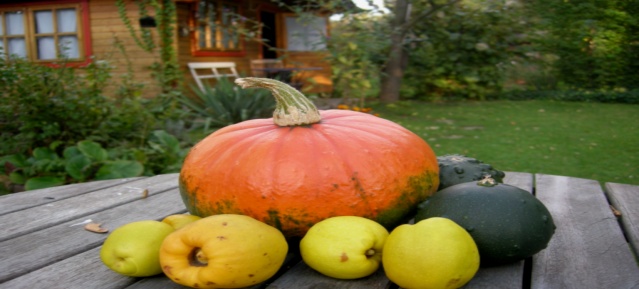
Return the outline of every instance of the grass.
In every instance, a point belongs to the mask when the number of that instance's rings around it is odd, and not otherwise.
[[[455,153],[477,158],[500,170],[571,176],[597,180],[602,183],[611,182],[639,185],[639,105],[574,102],[544,101],[504,101],[437,103],[403,102],[388,105],[372,104],[373,109],[382,117],[397,122],[426,140],[438,156]]]

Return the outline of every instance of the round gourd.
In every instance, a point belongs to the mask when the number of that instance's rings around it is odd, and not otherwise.
[[[244,88],[258,87],[271,90],[277,102],[274,118],[249,120],[222,128],[205,138],[193,147],[185,159],[179,178],[181,196],[190,213],[203,217],[216,214],[244,214],[279,228],[287,236],[303,236],[312,225],[328,217],[350,215],[365,217],[376,221],[387,227],[395,226],[416,210],[416,205],[436,191],[439,182],[436,156],[424,140],[396,123],[369,114],[343,110],[318,111],[314,104],[295,89],[277,80],[256,78],[241,78],[235,81]]]
[[[487,164],[475,158],[457,154],[437,156],[440,172],[440,182],[438,191],[453,185],[467,182],[483,180],[487,175],[499,183],[503,183],[503,178],[505,177],[505,173],[495,169],[489,164]]]
[[[444,217],[452,220],[467,230],[475,241],[479,250],[482,266],[487,266],[515,262],[531,256],[544,249],[547,245],[555,231],[555,227],[552,216],[544,205],[529,192],[510,185],[497,183],[488,178],[478,182],[470,182],[454,185],[436,193],[425,201],[419,204],[415,222],[432,217]]]

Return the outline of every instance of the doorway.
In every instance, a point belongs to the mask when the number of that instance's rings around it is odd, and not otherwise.
[[[277,52],[272,48],[276,48],[277,43],[276,14],[271,12],[265,11],[260,11],[260,19],[263,24],[261,31],[261,37],[267,43],[261,45],[262,49],[262,55],[264,59],[274,59],[278,57]]]

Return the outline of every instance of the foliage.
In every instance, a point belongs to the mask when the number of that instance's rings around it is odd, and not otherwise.
[[[0,81],[0,86],[4,88],[0,93],[0,155],[15,153],[24,153],[37,147],[47,146],[55,141],[70,145],[93,135],[113,111],[107,100],[101,93],[109,76],[109,68],[95,62],[86,67],[82,76],[76,74],[75,68],[67,67],[63,64],[58,67],[35,65],[19,59],[8,61],[0,60],[0,70],[4,76]]]
[[[639,39],[639,1],[635,0],[627,1],[598,1],[594,0],[574,1],[556,1],[542,0],[529,3],[531,19],[537,19],[540,25],[539,32],[535,34],[534,42],[543,53],[556,55],[557,59],[552,64],[557,76],[561,82],[572,88],[591,89],[610,89],[621,88],[632,89],[639,88],[639,76],[636,72],[639,68],[639,47],[636,43]]]
[[[572,101],[587,102],[616,103],[639,104],[639,89],[633,90],[545,90],[541,91],[529,90],[513,90],[496,95],[490,98],[500,99],[517,100],[531,100],[535,99],[542,100]]]
[[[413,30],[413,41],[408,45],[411,55],[405,77],[405,85],[401,96],[408,98],[426,99],[459,98],[484,99],[488,94],[500,91],[503,85],[505,68],[510,59],[516,55],[523,56],[523,51],[519,48],[525,39],[525,19],[518,17],[521,9],[515,2],[486,0],[478,1],[468,0],[443,8],[429,21],[416,24]]]
[[[268,90],[260,89],[240,89],[234,85],[227,78],[221,78],[213,89],[206,84],[204,92],[195,87],[192,88],[197,98],[182,97],[180,100],[185,106],[198,116],[203,118],[203,125],[205,130],[208,130],[210,126],[224,126],[255,118],[262,118],[271,116],[275,107],[275,100]]]
[[[141,163],[140,172],[146,175],[178,171],[188,143],[183,143],[163,129],[183,134],[189,130],[188,124],[180,120],[172,120],[179,110],[172,109],[160,98],[147,99],[140,96],[140,85],[131,81],[131,74],[126,73],[118,84],[111,77],[111,69],[107,61],[95,60],[83,68],[70,67],[62,63],[54,67],[35,64],[20,59],[0,60],[0,84],[4,89],[0,93],[0,165],[5,166],[5,174],[0,173],[0,182],[8,184],[12,191],[21,189],[24,184],[29,188],[106,178],[119,169],[125,169],[128,162]],[[108,159],[93,158],[91,164],[71,153],[84,146],[79,144],[86,142],[94,143],[98,146],[107,148]],[[69,169],[68,164],[78,165],[79,160],[87,166],[82,174]],[[117,93],[113,98],[104,97],[103,91],[114,86]]]
[[[330,64],[332,70],[331,77],[333,88],[331,97],[344,98],[348,104],[358,100],[363,107],[366,98],[378,96],[380,72],[382,67],[389,42],[388,37],[379,37],[389,31],[385,21],[374,11],[365,11],[347,4],[347,1],[335,0],[323,0],[299,2],[295,5],[287,5],[286,1],[274,0],[279,6],[285,7],[295,13],[300,22],[310,21],[317,17],[316,10],[339,11],[339,20],[332,21],[330,35],[325,35],[316,43],[310,43],[311,46],[321,46],[326,56],[325,60]]]
[[[155,16],[159,38],[159,45],[156,43],[148,29],[141,28],[139,32],[134,28],[128,15],[125,0],[117,0],[115,3],[118,9],[118,15],[125,25],[138,46],[150,53],[154,53],[155,49],[159,47],[160,62],[156,63],[152,66],[153,74],[162,88],[163,95],[159,95],[167,102],[173,99],[172,95],[165,95],[171,93],[175,88],[181,86],[182,76],[182,72],[180,71],[174,44],[174,32],[176,28],[176,21],[177,17],[175,3],[169,0],[137,0],[139,14],[139,18],[149,16],[149,7],[153,9]]]
[[[362,21],[362,15],[345,15],[339,23],[335,23],[331,35],[327,40],[327,46],[328,54],[326,59],[332,66],[333,97],[341,97],[345,99],[352,99],[359,100],[359,106],[364,106],[365,98],[374,96],[378,90],[380,71],[383,64],[383,54],[388,44],[388,38],[378,38],[381,29],[379,21]]]
[[[28,156],[18,154],[3,156],[0,160],[8,169],[6,173],[13,185],[23,185],[25,190],[31,190],[66,184],[70,182],[78,182],[90,180],[99,180],[132,177],[141,175],[143,171],[143,165],[139,162],[133,160],[117,159],[109,159],[109,152],[96,142],[88,141],[80,141],[75,145],[64,148],[62,154],[56,153],[61,142],[55,142],[47,147],[39,147],[34,149],[32,154]]]

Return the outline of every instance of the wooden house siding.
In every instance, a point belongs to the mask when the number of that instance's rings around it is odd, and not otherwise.
[[[245,52],[243,56],[197,56],[193,55],[191,42],[194,36],[192,31],[188,37],[181,36],[176,32],[179,64],[185,73],[185,83],[187,87],[191,87],[194,83],[192,78],[189,73],[187,67],[187,62],[232,62],[236,63],[238,72],[242,76],[251,76],[250,63],[251,59],[258,59],[262,58],[261,47],[259,43],[252,41],[245,41]],[[312,93],[329,92],[332,90],[332,84],[330,80],[330,66],[324,59],[324,54],[320,52],[304,52],[302,53],[293,53],[279,54],[286,64],[291,65],[304,66],[323,67],[321,71],[309,71],[300,73],[300,78],[313,78],[313,82],[318,83],[312,86],[308,84],[303,87],[303,91]],[[265,10],[271,12],[283,12],[277,8],[268,1],[260,0],[242,0],[243,6],[242,13],[245,17],[259,20],[259,15],[260,11]],[[191,3],[178,3],[178,23],[189,23]],[[278,25],[282,30],[281,19],[278,19]],[[280,35],[284,31],[279,31]],[[280,47],[283,43],[278,43]]]
[[[144,84],[142,94],[146,97],[152,97],[161,92],[161,88],[153,76],[152,65],[160,61],[159,49],[155,48],[152,52],[146,51],[137,44],[127,27],[119,16],[117,7],[114,0],[65,0],[64,3],[74,2],[83,3],[83,9],[88,9],[88,20],[83,24],[88,26],[87,54],[83,63],[88,63],[89,57],[109,64],[112,68],[112,85],[108,88],[107,95],[115,95],[122,77],[129,77],[129,83]],[[194,83],[187,66],[188,62],[236,62],[238,72],[243,76],[251,76],[250,60],[262,58],[262,48],[260,44],[254,41],[244,40],[245,48],[241,56],[195,56],[192,49],[194,34],[190,17],[193,13],[193,7],[198,4],[196,0],[176,0],[177,17],[174,43],[179,66],[183,72],[184,80],[184,90],[188,92]],[[330,66],[323,60],[324,56],[322,52],[305,52],[285,53],[279,52],[278,56],[282,58],[285,64],[292,66],[304,66],[323,67],[318,71],[308,71],[301,73],[302,78],[312,77],[318,85],[312,86],[306,85],[303,89],[308,92],[329,92],[333,89],[330,80]],[[260,11],[268,11],[277,15],[276,22],[280,39],[285,34],[282,17],[287,12],[267,0],[238,0],[232,2],[241,4],[241,14],[249,19],[259,20]],[[141,29],[149,29],[153,38],[158,46],[159,36],[156,28],[140,28],[138,22],[140,15],[138,5],[134,0],[125,0],[127,15],[139,36]],[[39,5],[44,2],[51,6],[60,3],[53,0],[41,0],[39,1],[8,1],[9,5],[16,6],[26,2],[30,5]],[[187,36],[181,33],[184,28],[191,29]],[[277,45],[283,47],[279,38]],[[152,9],[148,12],[152,15]],[[132,74],[132,79],[128,74]]]
[[[150,68],[154,63],[160,60],[157,48],[152,52],[148,52],[143,49],[135,42],[126,26],[118,14],[118,9],[113,0],[91,0],[89,5],[90,13],[90,26],[92,45],[95,59],[107,61],[113,68],[112,77],[116,83],[120,83],[120,79],[131,69],[133,76],[131,80],[135,83],[141,83],[145,84],[142,92],[145,97],[152,97],[161,92],[160,88],[152,77],[152,71]],[[131,20],[134,27],[139,27],[137,20],[139,17],[139,12],[137,4],[132,1],[125,1],[127,10],[127,14]],[[157,43],[158,36],[155,29],[149,29]],[[122,50],[117,47],[117,41],[122,46]]]

